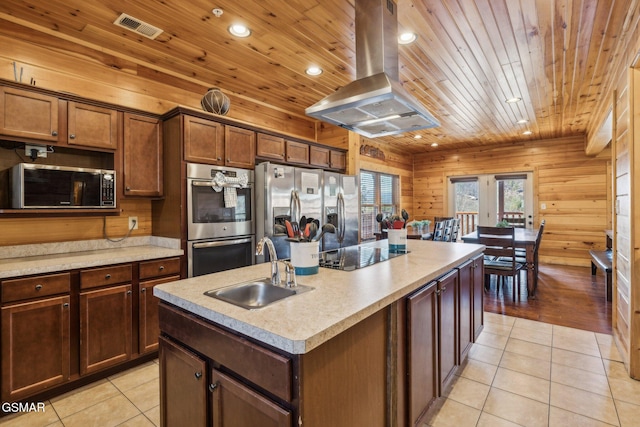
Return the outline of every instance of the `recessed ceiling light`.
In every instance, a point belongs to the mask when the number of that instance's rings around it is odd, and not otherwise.
[[[435,142],[431,144],[431,147],[437,147],[439,144]]]
[[[417,34],[412,32],[406,32],[399,35],[398,39],[398,43],[402,45],[405,45],[413,43],[417,38]]]
[[[529,120],[527,119],[521,119],[516,122],[519,124],[525,124],[529,122]]]
[[[514,103],[518,102],[522,100],[520,97],[513,97],[506,100],[505,101],[505,102],[510,103]]]
[[[234,24],[229,27],[228,31],[233,35],[237,37],[248,37],[251,33],[250,29],[244,25],[240,24]]]
[[[531,135],[533,132],[529,130],[525,131],[521,134],[526,135]]]
[[[415,134],[414,139],[421,139],[422,137],[422,135],[416,135]]]
[[[306,69],[306,74],[313,76],[316,76],[322,74],[323,70],[319,67],[316,66],[312,66]]]

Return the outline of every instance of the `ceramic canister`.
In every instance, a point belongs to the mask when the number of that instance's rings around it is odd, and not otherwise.
[[[394,253],[406,252],[407,231],[405,227],[400,229],[388,229],[388,238],[389,252]]]
[[[308,275],[317,274],[319,270],[319,241],[314,241],[310,242],[290,242],[291,256],[291,262],[295,269],[296,275]]]

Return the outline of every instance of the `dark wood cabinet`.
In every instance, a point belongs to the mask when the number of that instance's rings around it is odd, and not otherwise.
[[[122,163],[124,196],[145,196],[158,197],[163,195],[163,177],[162,173],[163,153],[161,120],[155,118],[128,113],[124,113],[124,126]]]
[[[82,292],[80,294],[80,371],[82,375],[90,373],[130,360],[132,353],[132,299],[131,284],[122,284],[122,285]]]
[[[472,328],[473,332],[473,338],[474,342],[479,336],[483,329],[484,317],[484,255],[482,254],[472,259],[473,301],[473,313],[472,320],[473,324]]]
[[[211,400],[213,427],[252,427],[256,426],[267,427],[292,427],[292,415],[291,411],[284,409],[240,382],[214,368],[211,373]]]
[[[67,137],[67,144],[71,146],[75,146],[104,149],[116,150],[118,145],[118,112],[112,109],[74,102],[68,102],[67,117],[68,126]]]
[[[184,159],[189,162],[219,165],[224,165],[224,150],[225,126],[219,123],[205,119],[187,115],[183,115],[183,133]],[[176,140],[171,143],[178,143]]]
[[[206,362],[195,354],[181,346],[177,345],[170,340],[160,337],[159,348],[160,378],[160,419],[162,427],[185,426],[196,427],[207,426],[207,410],[208,404],[207,393]]]
[[[65,295],[22,303],[3,306],[1,310],[2,331],[1,335],[2,345],[2,401],[6,402],[19,400],[69,380],[70,372],[70,295]]]
[[[153,288],[157,285],[180,279],[180,258],[171,258],[167,259],[141,262],[139,266],[139,286],[138,321],[138,350],[140,354],[151,352],[157,350],[158,346],[158,338],[160,333],[158,321],[158,309],[159,299],[153,295]]]
[[[342,151],[330,150],[330,166],[332,169],[345,170],[346,168],[346,153]]]
[[[256,149],[256,157],[279,161],[285,161],[285,143],[284,138],[259,133],[257,134]]]
[[[440,394],[444,391],[449,383],[453,378],[457,366],[459,362],[458,357],[458,308],[457,304],[458,300],[458,270],[453,270],[438,280],[438,335],[439,339],[438,352]]]
[[[305,165],[309,165],[309,144],[298,142],[286,140],[286,159],[288,163]]]
[[[57,97],[9,87],[0,87],[0,134],[23,138],[35,139],[51,143],[57,143],[60,137],[59,120],[59,101]]]
[[[415,426],[420,425],[421,419],[431,404],[438,396],[437,360],[438,356],[438,327],[437,292],[438,286],[436,282],[431,282],[412,295],[407,298],[407,328],[406,332],[407,352],[407,361],[406,365],[407,375],[408,410],[409,426]]]
[[[309,146],[309,165],[316,166],[324,168],[330,168],[330,150],[327,148],[315,146]]]
[[[225,128],[225,166],[249,169],[253,169],[255,165],[255,148],[256,134],[254,131],[227,125]]]
[[[459,353],[459,359],[462,360],[466,357],[473,341],[475,340],[473,326],[473,318],[474,314],[473,307],[474,298],[473,277],[473,260],[470,260],[458,267],[459,273],[459,341],[458,345]]]

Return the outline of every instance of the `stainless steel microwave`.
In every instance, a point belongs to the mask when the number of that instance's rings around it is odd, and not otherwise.
[[[109,170],[20,163],[12,167],[12,209],[36,208],[116,208],[115,183],[115,171]]]

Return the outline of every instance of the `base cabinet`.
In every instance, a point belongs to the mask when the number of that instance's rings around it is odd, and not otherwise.
[[[475,340],[473,326],[473,317],[475,312],[473,310],[474,295],[473,280],[473,265],[474,261],[471,260],[458,267],[459,275],[459,310],[460,314],[459,319],[459,341],[458,345],[459,353],[459,359],[462,360],[467,355],[473,341]]]
[[[473,302],[472,309],[473,307],[473,313],[472,320],[473,324],[472,328],[474,337],[473,338],[474,342],[479,336],[483,329],[484,319],[484,255],[481,254],[472,260]]]
[[[167,339],[160,337],[159,342],[161,422],[161,426],[179,426],[202,427],[207,426],[207,395],[206,362],[194,353],[178,345]]]
[[[279,406],[240,382],[216,369],[211,370],[211,384],[209,388],[211,392],[212,422],[213,427],[252,427],[256,426],[267,427],[292,427],[292,412]]]
[[[18,400],[48,388],[68,381],[70,373],[70,324],[69,305],[70,297],[66,295],[2,307],[2,402]]]
[[[458,314],[458,289],[459,285],[458,278],[458,271],[454,270],[438,280],[438,335],[439,339],[438,348],[439,378],[440,394],[442,394],[450,382],[453,378],[456,368],[459,363],[458,356]]]

